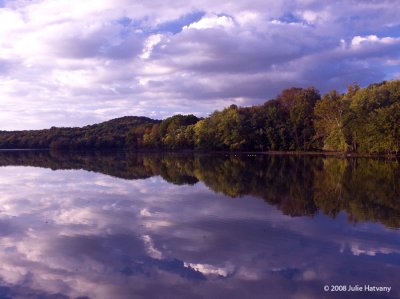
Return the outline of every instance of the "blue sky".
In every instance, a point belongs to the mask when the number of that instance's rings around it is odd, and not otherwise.
[[[275,97],[282,89],[294,86],[304,87],[315,86],[323,93],[331,89],[345,90],[348,84],[356,82],[363,86],[373,82],[400,78],[400,41],[399,0],[330,1],[326,0],[236,1],[231,2],[182,0],[173,1],[91,0],[82,1],[70,0],[0,0],[0,129],[35,129],[53,126],[80,126],[126,115],[143,115],[161,119],[177,113],[192,113],[203,116],[234,103],[241,106],[258,104]]]

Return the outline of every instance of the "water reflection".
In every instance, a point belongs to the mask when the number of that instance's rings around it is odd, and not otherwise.
[[[172,155],[137,155],[122,153],[96,154],[60,154],[44,152],[9,152],[0,154],[0,170],[0,298],[326,298],[399,298],[400,250],[399,231],[384,226],[398,227],[399,196],[398,167],[396,162],[376,161],[364,159],[345,160],[304,157],[256,157]],[[324,293],[324,284],[366,284],[392,287],[391,293]],[[360,222],[354,225],[347,220]],[[288,217],[306,215],[311,217]]]
[[[200,181],[213,191],[232,197],[251,195],[263,199],[270,204],[276,205],[284,214],[292,216],[314,216],[320,211],[334,218],[341,212],[346,212],[350,222],[370,221],[379,222],[391,228],[400,228],[400,165],[398,161],[366,158],[350,159],[328,158],[304,156],[224,155],[139,154],[123,152],[92,153],[33,151],[0,151],[0,166],[35,166],[56,169],[83,169],[131,180],[161,176],[165,181],[177,185],[193,185]]]

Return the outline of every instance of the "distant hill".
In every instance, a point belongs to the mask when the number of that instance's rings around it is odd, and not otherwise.
[[[7,131],[0,131],[0,148],[5,149],[38,149],[43,148],[66,149],[106,148],[123,147],[127,146],[127,140],[130,134],[136,130],[144,130],[162,122],[147,117],[127,116],[107,121],[97,124],[89,125],[82,127],[53,127],[49,129],[39,130]]]
[[[86,129],[107,128],[115,128],[117,127],[121,128],[128,129],[135,126],[139,126],[145,124],[151,124],[160,123],[161,121],[142,116],[125,116],[123,117],[117,118],[106,121],[96,124],[84,126],[82,129]]]

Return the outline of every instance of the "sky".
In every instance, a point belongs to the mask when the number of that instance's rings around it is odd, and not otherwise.
[[[234,104],[241,106],[260,104],[276,96],[283,88],[314,86],[323,93],[332,89],[345,91],[348,84],[356,82],[363,86],[376,82],[400,78],[400,0],[237,0],[233,1],[197,0],[150,0],[0,0],[0,130],[39,129],[54,126],[81,126],[127,115],[137,115],[161,119],[179,113],[206,116],[216,110]]]

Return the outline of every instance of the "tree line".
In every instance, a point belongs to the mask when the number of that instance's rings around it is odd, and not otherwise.
[[[356,84],[350,85],[344,94],[334,90],[322,95],[315,87],[285,89],[274,99],[268,100],[264,104],[250,107],[240,107],[232,105],[220,111],[216,111],[204,119],[191,115],[175,115],[161,121],[143,117],[127,116],[98,124],[79,128],[53,128],[45,130],[0,131],[0,148],[49,148],[58,149],[123,148],[135,150],[180,150],[184,149],[222,151],[328,151],[351,152],[363,154],[397,154],[400,150],[400,80],[393,80],[369,85],[365,88],[361,88]]]

